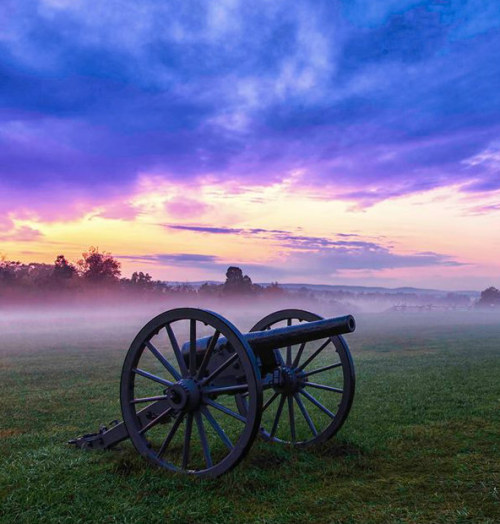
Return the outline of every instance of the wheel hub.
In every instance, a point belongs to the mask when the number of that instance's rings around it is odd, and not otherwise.
[[[285,366],[283,366],[276,369],[273,374],[273,389],[278,393],[293,394],[304,388],[304,372],[298,368],[296,368]]]
[[[170,406],[177,411],[193,411],[199,407],[201,400],[200,390],[196,381],[191,379],[181,379],[170,387],[165,392]]]

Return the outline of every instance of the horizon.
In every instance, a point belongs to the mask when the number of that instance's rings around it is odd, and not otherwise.
[[[239,266],[256,282],[396,288],[405,287],[451,291],[500,287],[500,64],[494,51],[500,46],[500,15],[494,1],[475,6],[409,1],[318,3],[306,1],[247,4],[230,0],[206,5],[197,1],[162,3],[100,2],[91,11],[79,0],[7,0],[0,9],[6,29],[0,38],[2,81],[0,88],[0,256],[24,262],[52,263],[60,252],[74,263],[88,245],[98,246],[121,262],[123,275],[145,270],[156,280],[184,282],[218,280],[229,265]]]
[[[245,275],[250,277],[252,283],[258,286],[269,286],[276,284],[283,287],[292,286],[297,288],[302,286],[312,288],[352,288],[369,289],[389,291],[412,290],[419,292],[455,293],[474,294],[479,294],[483,290],[475,289],[458,289],[432,288],[409,286],[399,286],[395,287],[371,285],[362,285],[351,283],[344,284],[316,283],[283,281],[279,282],[277,280],[261,281],[254,281],[250,275]],[[228,276],[220,278],[193,280],[179,280],[157,279],[152,275],[137,268],[136,274],[142,273],[146,276],[150,278],[152,282],[157,282],[169,285],[180,286],[184,285],[193,286],[200,286],[204,284],[208,284],[223,285]],[[19,264],[25,267],[34,266],[44,266],[49,269],[55,267],[55,264],[40,262],[22,262],[18,260],[14,261],[2,260],[0,257],[0,265],[5,262],[8,268],[10,263]],[[108,284],[112,286],[122,280],[130,280],[134,275],[123,275],[119,266],[119,273],[114,277],[109,277]],[[82,277],[82,274],[85,270],[80,266],[78,262],[73,263],[65,259],[66,263],[73,267],[74,274]],[[102,251],[101,254],[107,255],[116,260],[111,254]],[[245,274],[244,269],[237,267]]]

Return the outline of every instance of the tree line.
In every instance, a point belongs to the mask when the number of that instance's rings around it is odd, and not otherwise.
[[[9,261],[4,257],[0,259],[0,295],[4,292],[27,292],[34,293],[43,291],[62,292],[97,290],[115,291],[124,290],[134,292],[163,294],[167,293],[186,294],[198,294],[208,296],[241,295],[256,295],[265,294],[277,296],[286,293],[276,282],[264,287],[253,283],[249,276],[244,274],[239,267],[231,266],[227,269],[225,282],[221,284],[206,283],[197,289],[187,284],[172,285],[160,280],[154,280],[149,273],[141,271],[133,272],[130,278],[122,277],[120,262],[108,252],[101,251],[96,247],[90,247],[76,263],[72,263],[62,254],[57,256],[53,264],[39,263],[22,263],[18,261]]]
[[[18,261],[9,261],[4,257],[0,258],[0,298],[10,296],[36,295],[45,292],[68,294],[89,291],[109,292],[118,291],[146,294],[171,294],[196,295],[212,298],[228,296],[266,296],[274,298],[285,297],[293,293],[294,297],[312,300],[320,299],[326,294],[329,301],[343,302],[362,297],[364,300],[384,298],[393,301],[398,298],[391,294],[377,293],[355,293],[340,290],[323,292],[315,292],[305,287],[293,292],[280,286],[277,282],[264,286],[254,283],[239,267],[231,266],[227,269],[225,283],[205,283],[198,288],[188,284],[173,285],[159,280],[154,280],[149,273],[141,271],[133,272],[130,278],[122,277],[120,262],[109,253],[96,247],[90,247],[76,263],[72,263],[62,254],[57,256],[53,264],[37,263],[22,263]],[[492,286],[482,291],[479,298],[473,305],[479,308],[500,308],[500,290]],[[459,305],[468,305],[470,300],[465,296],[450,293],[442,300]],[[402,295],[400,299],[411,298]]]

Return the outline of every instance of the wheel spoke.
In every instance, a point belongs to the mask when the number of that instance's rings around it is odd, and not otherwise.
[[[330,411],[314,397],[310,394],[303,390],[299,392],[304,396],[312,403],[331,418],[335,418],[335,415]]]
[[[186,426],[184,436],[182,467],[183,469],[187,469],[189,461],[190,443],[192,430],[193,414],[189,412],[186,421]]]
[[[151,352],[170,373],[174,378],[175,380],[179,380],[182,378],[178,372],[159,351],[149,340],[146,345]]]
[[[223,405],[219,403],[209,399],[208,398],[205,402],[209,405],[222,412],[240,421],[246,423],[248,419]]]
[[[284,362],[283,358],[279,349],[275,349],[274,352],[276,357],[278,361],[281,366],[285,366],[285,362]]]
[[[200,382],[202,386],[210,382],[229,366],[238,358],[238,355],[239,354],[235,353],[230,357],[222,364],[207,377]]]
[[[289,420],[292,443],[294,443],[296,439],[295,422],[294,409],[293,398],[291,395],[287,397],[288,401]]]
[[[214,334],[211,338],[210,342],[204,355],[202,362],[198,371],[197,378],[198,380],[202,379],[207,367],[209,361],[215,347],[220,336],[220,333],[217,329]]]
[[[293,346],[289,345],[286,350],[286,364],[289,368],[291,366],[292,362],[292,347]],[[292,320],[293,319],[289,318],[287,320],[287,325],[288,327],[292,325]]]
[[[270,436],[272,438],[273,438],[275,434],[278,427],[279,421],[283,408],[286,399],[286,395],[282,393],[281,398],[275,417],[271,431]]]
[[[326,385],[311,382],[307,382],[304,384],[308,387],[312,387],[318,389],[335,392],[338,393],[343,393],[343,389],[338,388]]]
[[[143,370],[138,368],[131,369],[134,373],[149,379],[163,385],[168,386],[172,386],[173,382],[167,380],[162,378]]]
[[[311,361],[315,359],[318,354],[331,342],[331,338],[330,338],[324,342],[302,365],[301,366],[300,364],[299,369],[303,370]]]
[[[201,411],[208,421],[212,427],[229,450],[233,450],[233,445],[231,441],[215,419],[210,412],[207,407],[201,407]]]
[[[139,434],[143,434],[150,429],[156,425],[167,415],[172,411],[172,407],[168,407],[166,410],[161,413],[155,418],[148,423],[139,430]]]
[[[338,362],[331,365],[325,366],[309,372],[305,373],[304,377],[309,377],[309,376],[336,368],[342,366],[342,362]]]
[[[209,468],[213,465],[212,462],[209,445],[207,439],[204,427],[202,418],[199,411],[195,413],[196,421],[204,455],[207,468]]]
[[[294,368],[298,366],[299,362],[305,347],[306,343],[304,341],[299,347],[299,349],[292,364],[293,369]]]
[[[166,324],[165,328],[173,350],[181,372],[182,376],[185,377],[189,374],[182,354],[178,343],[170,324]]]
[[[297,393],[295,393],[294,396],[296,402],[299,407],[300,410],[310,429],[314,436],[315,438],[318,434],[318,433],[312,420],[310,417],[308,412],[301,399]]]
[[[279,394],[275,392],[267,402],[263,405],[262,412],[264,412],[278,396]]]
[[[190,335],[189,358],[189,374],[193,377],[196,373],[196,320],[192,319],[190,321]]]
[[[174,436],[184,417],[184,413],[181,413],[176,419],[165,439],[162,444],[157,454],[157,458],[160,458],[163,454],[172,440]]]
[[[248,384],[242,384],[238,385],[231,386],[211,387],[207,387],[203,389],[203,393],[208,394],[224,394],[224,393],[228,394],[239,393],[244,392],[248,390]]]
[[[165,395],[162,395],[158,396],[146,397],[140,398],[136,398],[131,401],[130,400],[130,404],[134,404],[141,403],[157,401],[162,400],[166,400],[168,397]]]

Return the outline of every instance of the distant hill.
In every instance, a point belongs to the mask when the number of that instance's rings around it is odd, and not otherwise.
[[[472,298],[476,298],[480,296],[480,292],[473,290],[460,290],[454,291],[434,289],[409,287],[388,288],[379,286],[364,286],[342,285],[312,284],[279,283],[280,286],[286,289],[297,290],[303,288],[318,292],[322,291],[327,292],[343,291],[355,294],[411,294],[422,295],[445,296],[450,293],[454,293],[467,296]],[[224,282],[218,281],[175,282],[168,281],[167,284],[174,285],[187,285],[197,288],[206,283],[213,284],[221,284]],[[259,285],[266,286],[270,285],[270,283],[258,283]]]
[[[362,286],[336,285],[295,284],[280,284],[282,287],[290,289],[297,289],[304,287],[317,291],[344,291],[354,293],[370,293],[393,294],[407,294],[430,295],[446,295],[450,293],[455,293],[472,297],[478,297],[481,292],[470,290],[464,290],[454,291],[433,289],[409,287],[402,287],[394,288]]]

